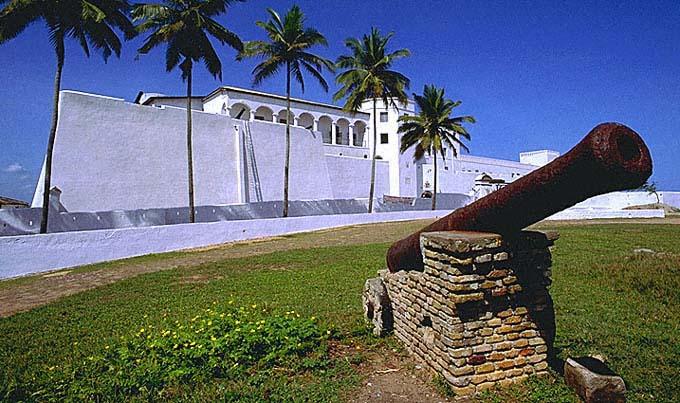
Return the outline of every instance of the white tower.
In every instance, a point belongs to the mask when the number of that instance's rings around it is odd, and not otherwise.
[[[373,106],[373,100],[365,100],[362,105],[361,111],[370,114],[369,123],[370,127],[368,131],[368,143],[369,151],[372,157],[374,134],[376,132],[376,152],[377,158],[387,161],[389,165],[389,173],[390,195],[399,196],[403,194],[401,190],[402,181],[399,176],[403,173],[399,162],[408,160],[412,162],[412,158],[412,154],[401,156],[399,152],[401,138],[398,132],[399,123],[398,118],[405,115],[415,115],[415,104],[411,99],[404,105],[398,104],[397,102],[386,105],[381,98],[376,101],[376,117],[375,121],[377,130],[374,131]],[[409,167],[414,165],[411,163]]]

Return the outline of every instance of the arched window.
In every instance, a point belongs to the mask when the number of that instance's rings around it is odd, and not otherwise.
[[[326,116],[319,117],[318,126],[319,130],[322,134],[323,143],[330,144],[332,143],[332,127],[333,123],[330,117]]]
[[[298,118],[298,126],[311,130],[313,130],[314,121],[314,117],[310,114],[305,112],[305,113],[300,114]]]
[[[256,109],[254,119],[256,120],[273,122],[273,111],[269,108],[265,106],[261,106]]]
[[[349,145],[349,120],[342,118],[337,121],[336,126],[336,144]]]
[[[288,121],[292,126],[294,123],[294,113],[290,112],[290,118],[287,117],[287,113],[288,111],[284,109],[284,110],[279,111],[278,116],[278,122],[284,124]]]
[[[366,130],[367,126],[365,122],[361,121],[354,121],[353,140],[353,146],[364,147],[364,143],[366,134]]]
[[[240,103],[236,103],[231,106],[230,111],[230,117],[241,120],[250,120],[250,109],[247,105]]]

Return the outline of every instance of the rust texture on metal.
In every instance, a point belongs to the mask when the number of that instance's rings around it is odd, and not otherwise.
[[[387,252],[387,264],[390,271],[407,270],[422,270],[423,265],[420,247],[420,234],[424,232],[443,231],[480,231],[511,235],[528,226],[591,197],[609,192],[636,188],[642,185],[652,173],[652,163],[649,151],[641,137],[632,129],[617,123],[603,123],[591,130],[586,137],[567,153],[544,166],[463,208],[457,210],[419,231],[393,244]]]

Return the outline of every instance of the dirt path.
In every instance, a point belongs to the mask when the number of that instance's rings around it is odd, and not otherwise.
[[[0,317],[5,317],[49,303],[59,298],[139,275],[179,267],[189,269],[203,264],[227,259],[251,256],[280,251],[342,245],[354,245],[379,242],[393,242],[428,224],[432,220],[420,220],[405,222],[360,225],[293,235],[219,245],[175,253],[120,260],[71,270],[67,269],[53,272],[0,282]]]
[[[349,403],[364,403],[368,402],[391,403],[408,403],[412,402],[427,403],[440,403],[453,401],[442,395],[436,390],[432,381],[432,374],[414,361],[406,352],[385,347],[381,347],[371,351],[363,351],[366,355],[362,362],[355,367],[363,377],[362,385],[342,398]],[[331,347],[332,354],[343,356],[351,356],[359,346],[347,345],[335,345]]]

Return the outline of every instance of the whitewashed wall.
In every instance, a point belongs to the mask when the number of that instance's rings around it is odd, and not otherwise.
[[[52,234],[0,237],[0,278],[9,278],[34,273],[154,253],[158,253],[200,247],[228,242],[358,224],[407,220],[442,217],[449,211],[410,211],[404,212],[361,214],[353,214],[232,221],[107,230],[57,233]]]
[[[186,134],[186,111],[180,108],[143,106],[117,99],[63,90],[60,95],[61,109],[54,151],[52,185],[62,189],[61,203],[70,211],[96,211],[126,209],[175,207],[188,205]],[[195,111],[193,115],[195,188],[196,205],[238,203],[237,182],[233,175],[236,169],[235,155],[236,141],[233,128],[225,122],[226,117]],[[41,198],[42,187],[38,185],[32,206],[39,207]]]

